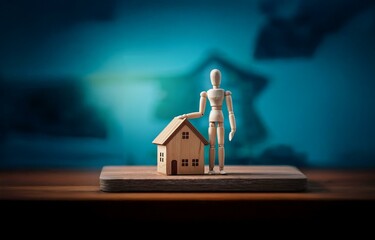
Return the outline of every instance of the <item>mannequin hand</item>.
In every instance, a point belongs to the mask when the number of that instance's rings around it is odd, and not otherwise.
[[[231,132],[229,134],[229,140],[230,142],[233,138],[235,133],[235,130],[231,130]]]
[[[182,115],[177,116],[177,118],[182,119],[186,118],[187,117],[186,114],[182,114]]]

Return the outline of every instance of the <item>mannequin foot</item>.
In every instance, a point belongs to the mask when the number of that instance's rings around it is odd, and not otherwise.
[[[224,170],[220,170],[220,174],[222,175],[226,175],[227,174]]]
[[[215,174],[215,171],[213,170],[209,170],[208,174],[211,175]]]

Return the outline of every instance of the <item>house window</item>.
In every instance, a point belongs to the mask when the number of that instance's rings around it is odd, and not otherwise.
[[[164,162],[164,152],[160,152],[159,155],[159,160],[160,162]]]
[[[188,159],[182,159],[182,166],[188,166]]]
[[[192,159],[192,166],[198,166],[199,164],[199,160],[197,159]]]
[[[189,139],[189,132],[182,132],[182,139]]]

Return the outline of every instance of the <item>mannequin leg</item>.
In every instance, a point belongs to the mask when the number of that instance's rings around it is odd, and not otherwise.
[[[226,174],[226,172],[224,170],[225,152],[224,147],[224,127],[222,122],[218,123],[217,131],[218,145],[218,152],[219,166],[220,174]]]
[[[209,170],[208,174],[215,174],[214,170],[215,160],[215,150],[216,134],[215,123],[210,121],[209,126],[208,132],[209,136],[209,142],[210,146],[209,153]]]

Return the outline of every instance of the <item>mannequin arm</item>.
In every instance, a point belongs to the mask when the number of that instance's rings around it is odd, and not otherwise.
[[[200,99],[199,112],[194,112],[186,114],[184,114],[177,117],[181,119],[186,118],[190,119],[195,118],[199,118],[203,116],[205,112],[206,105],[207,93],[203,91],[200,95]]]
[[[232,98],[231,95],[232,95],[230,91],[226,91],[225,94],[226,98],[226,102],[229,115],[229,121],[231,129],[231,132],[229,134],[229,141],[231,141],[234,136],[234,135],[236,131],[236,122],[234,113],[233,108]]]

